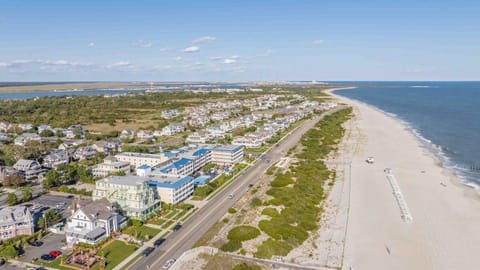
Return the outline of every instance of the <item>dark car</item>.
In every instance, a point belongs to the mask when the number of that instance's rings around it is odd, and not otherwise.
[[[173,227],[173,231],[177,231],[181,229],[182,225],[181,224],[177,224]]]
[[[253,187],[255,185],[251,183],[251,184],[248,185],[249,188]]]
[[[146,257],[147,256],[151,253],[153,252],[154,248],[152,247],[147,247],[146,249],[142,251],[142,256]]]
[[[4,260],[6,259],[0,258],[0,266],[5,264],[6,261]]]
[[[40,258],[45,261],[51,261],[55,259],[56,258],[48,254],[43,254]]]
[[[162,238],[159,239],[158,239],[154,242],[154,246],[157,247],[161,245],[166,239]]]
[[[43,242],[41,241],[33,241],[35,242],[31,242],[30,245],[33,246],[38,247],[43,245]]]

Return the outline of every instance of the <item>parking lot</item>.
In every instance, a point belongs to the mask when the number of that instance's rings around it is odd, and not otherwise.
[[[59,250],[63,253],[65,253],[66,249],[62,249],[65,245],[65,234],[55,234],[51,233],[42,239],[43,245],[39,247],[36,247],[28,245],[25,249],[25,255],[19,259],[23,262],[31,262],[35,258],[40,259],[41,255],[47,254],[52,250]]]
[[[27,203],[29,204],[46,206],[52,209],[54,209],[58,207],[56,206],[61,206],[61,211],[60,212],[64,218],[66,218],[70,216],[69,208],[71,205],[74,199],[74,197],[70,195],[71,196],[53,195],[49,194],[45,194],[32,200]]]

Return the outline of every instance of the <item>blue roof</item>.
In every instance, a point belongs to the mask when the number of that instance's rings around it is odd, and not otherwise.
[[[139,169],[143,169],[143,170],[151,168],[149,165],[144,164],[136,168]]]
[[[185,176],[175,181],[177,182],[162,182],[150,180],[148,181],[148,185],[151,187],[158,187],[171,188],[175,189],[179,187],[192,180],[194,178],[191,176]]]
[[[168,151],[169,152],[165,152],[163,153],[165,157],[169,157],[167,158],[174,156],[175,154],[175,153]]]
[[[167,172],[174,168],[179,169],[183,167],[189,163],[193,161],[190,159],[184,158],[182,158],[165,167],[160,170],[162,172]]]
[[[201,149],[200,149],[196,151],[191,155],[195,156],[199,156],[204,155],[210,151],[208,150],[203,148]]]

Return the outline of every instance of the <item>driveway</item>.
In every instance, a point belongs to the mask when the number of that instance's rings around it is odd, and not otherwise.
[[[65,234],[55,234],[51,233],[42,239],[43,245],[39,247],[36,247],[28,245],[25,249],[25,255],[20,258],[21,262],[31,262],[33,258],[39,258],[40,260],[41,255],[46,254],[52,250],[60,250],[63,254],[66,250],[60,249],[65,246]]]

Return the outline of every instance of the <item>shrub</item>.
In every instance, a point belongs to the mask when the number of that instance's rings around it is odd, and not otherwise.
[[[251,202],[251,206],[256,207],[260,206],[262,205],[262,201],[257,197],[254,197]]]
[[[220,247],[221,250],[227,252],[233,252],[239,250],[242,246],[242,245],[241,241],[234,240],[230,240],[230,241],[226,243]]]
[[[271,186],[274,187],[283,187],[293,183],[292,175],[290,174],[278,174],[275,178],[271,183]]]
[[[232,208],[229,208],[228,211],[228,213],[233,214],[237,212],[236,209]]]
[[[265,208],[264,210],[263,208],[262,215],[264,215],[272,217],[278,217],[279,215],[278,211],[274,208]]]
[[[244,241],[253,239],[257,237],[260,233],[260,231],[256,228],[251,226],[247,226],[246,225],[242,226],[238,226],[230,230],[227,236],[228,239],[232,241]]]
[[[270,239],[268,239],[261,244],[254,255],[255,257],[268,259],[275,255],[280,256],[284,256],[288,255],[288,254],[292,248],[287,242]]]

